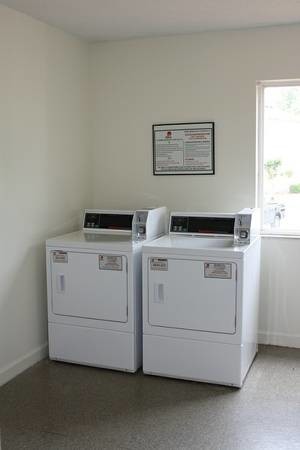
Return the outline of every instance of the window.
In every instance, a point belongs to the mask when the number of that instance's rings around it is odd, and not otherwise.
[[[300,80],[295,81],[283,81],[261,82],[257,84],[258,149],[258,201],[262,216],[262,232],[266,234],[273,234],[300,235]]]

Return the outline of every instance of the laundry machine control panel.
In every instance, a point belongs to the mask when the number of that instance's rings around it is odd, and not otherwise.
[[[164,207],[158,207],[133,211],[121,210],[84,210],[83,231],[91,236],[94,234],[109,234],[128,235],[132,237],[132,239],[138,241],[143,240],[153,239],[166,233],[167,215],[167,209]]]
[[[258,234],[259,229],[258,222],[258,210],[247,208],[235,214],[203,213],[191,213],[175,212],[171,213],[169,225],[169,231],[170,235],[192,235],[222,237],[228,237],[233,239],[232,245],[249,245],[251,238]]]
[[[132,227],[133,213],[127,213],[122,214],[118,213],[92,212],[86,212],[84,220],[84,229],[94,231],[106,229],[104,230],[131,230]]]
[[[216,214],[216,215],[192,214],[184,215],[180,213],[171,214],[169,230],[171,234],[189,234],[193,235],[197,234],[202,235],[212,235],[229,236],[233,236],[234,230],[234,222],[235,220],[234,215],[222,215]]]

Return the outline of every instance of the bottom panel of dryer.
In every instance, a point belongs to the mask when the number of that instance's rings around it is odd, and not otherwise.
[[[125,371],[134,372],[141,366],[141,346],[135,334],[101,329],[55,323],[48,323],[49,337],[49,355],[50,359],[98,367]]]
[[[255,356],[257,351],[257,347],[255,343],[246,346],[194,340],[182,339],[150,335],[143,335],[143,369],[144,373],[149,374],[212,383],[241,387]]]

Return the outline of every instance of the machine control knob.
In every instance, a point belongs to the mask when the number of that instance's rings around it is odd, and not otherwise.
[[[247,239],[249,234],[248,231],[249,230],[240,230],[239,235],[241,239]]]
[[[145,226],[144,225],[140,225],[138,228],[138,233],[141,234],[145,234]]]

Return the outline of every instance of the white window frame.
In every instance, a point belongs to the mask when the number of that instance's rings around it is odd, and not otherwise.
[[[300,226],[298,230],[268,229],[264,229],[263,226],[264,211],[263,207],[264,197],[264,90],[268,87],[275,87],[300,86],[300,79],[288,79],[286,80],[272,80],[258,81],[256,84],[256,126],[257,130],[256,137],[256,162],[257,160],[256,169],[256,204],[259,209],[260,207],[261,223],[261,236],[294,237],[300,238]]]

